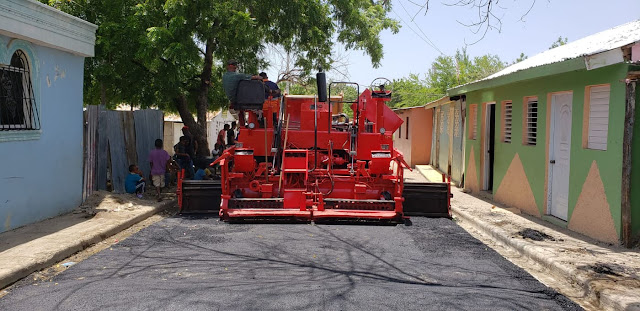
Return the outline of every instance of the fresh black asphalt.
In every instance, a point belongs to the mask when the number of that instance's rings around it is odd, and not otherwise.
[[[579,306],[539,282],[464,231],[453,220],[414,218],[411,226],[276,224],[227,224],[212,218],[175,216],[157,223],[55,276],[51,282],[21,285],[0,300],[0,310],[368,310],[578,310]]]

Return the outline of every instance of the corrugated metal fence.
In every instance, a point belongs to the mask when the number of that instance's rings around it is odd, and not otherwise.
[[[88,106],[84,114],[85,121],[84,132],[84,144],[85,148],[84,163],[84,184],[83,195],[85,199],[95,190],[109,190],[119,193],[125,192],[124,183],[130,164],[136,164],[147,177],[151,171],[147,158],[149,153],[154,147],[154,140],[163,137],[163,111],[149,109],[133,111],[120,111],[108,110],[101,106]]]

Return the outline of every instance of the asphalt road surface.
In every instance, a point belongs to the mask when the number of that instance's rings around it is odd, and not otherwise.
[[[20,286],[0,300],[0,310],[299,310],[577,310],[581,307],[541,283],[468,234],[451,220],[414,218],[411,226],[275,224],[226,224],[211,218],[174,217],[166,219],[151,226],[57,275],[51,282]]]

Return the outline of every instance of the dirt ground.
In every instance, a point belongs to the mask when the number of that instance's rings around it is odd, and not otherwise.
[[[521,239],[546,249],[544,256],[552,258],[563,265],[568,271],[575,271],[578,279],[586,280],[585,286],[560,275],[556,275],[546,267],[525,257],[511,247],[504,245],[477,228],[472,224],[461,220],[457,221],[464,229],[514,263],[524,269],[546,285],[552,287],[589,310],[593,310],[613,307],[600,299],[600,294],[606,292],[619,294],[619,298],[632,303],[640,300],[640,253],[638,248],[627,249],[620,246],[599,242],[564,228],[558,227],[537,218],[520,213],[518,209],[497,205],[492,202],[479,200],[455,188],[452,204],[478,218],[509,233],[511,239]]]
[[[87,198],[84,203],[74,210],[73,213],[81,213],[86,214],[86,217],[93,217],[102,212],[117,212],[126,209],[130,210],[135,209],[136,203],[143,203],[148,205],[148,202],[152,202],[156,201],[155,193],[155,189],[151,189],[152,191],[145,193],[141,199],[132,194],[125,193],[123,194],[117,194],[102,190],[95,192]],[[170,200],[175,198],[175,187],[168,189],[162,189],[162,196],[163,200]]]

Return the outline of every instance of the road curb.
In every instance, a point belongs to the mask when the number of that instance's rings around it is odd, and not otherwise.
[[[80,237],[73,243],[54,253],[45,255],[47,257],[38,258],[34,261],[29,262],[17,267],[13,270],[0,276],[0,289],[4,288],[35,272],[50,266],[78,252],[83,250],[92,245],[100,242],[160,212],[168,208],[177,203],[177,199],[161,203],[159,206],[155,206],[151,209],[117,224],[107,225],[100,230],[91,235]]]
[[[468,214],[455,207],[452,207],[453,214],[463,220],[468,222],[473,226],[488,235],[498,240],[504,245],[513,249],[524,256],[534,261],[548,269],[556,276],[569,280],[579,285],[584,290],[584,295],[590,297],[595,301],[595,305],[610,310],[629,310],[627,305],[622,305],[616,297],[610,297],[607,290],[601,290],[591,287],[587,278],[574,268],[563,264],[553,259],[553,254],[544,248],[517,238],[512,238],[510,234],[504,230],[491,225]]]

